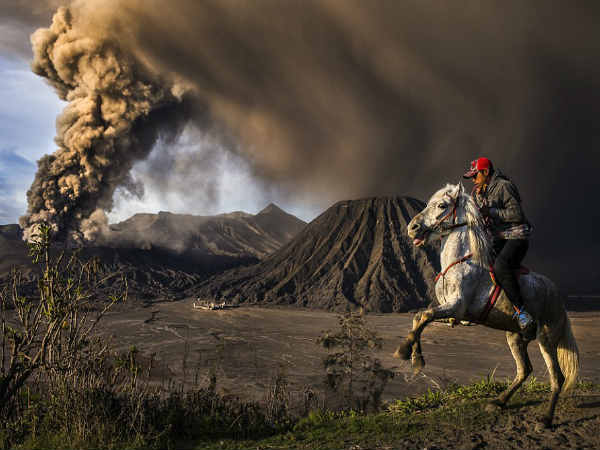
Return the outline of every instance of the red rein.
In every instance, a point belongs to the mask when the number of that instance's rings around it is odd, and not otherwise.
[[[455,265],[459,264],[466,261],[472,257],[474,255],[471,253],[455,261],[448,266],[446,268],[444,271],[439,273],[436,277],[434,283],[435,281],[436,284],[440,277],[445,276],[449,269]]]

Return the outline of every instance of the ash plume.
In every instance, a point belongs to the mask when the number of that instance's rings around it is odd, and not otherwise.
[[[129,174],[133,163],[146,157],[163,129],[172,135],[178,127],[182,100],[176,93],[176,86],[168,84],[152,75],[132,58],[122,52],[116,44],[100,35],[94,36],[77,27],[70,9],[62,7],[55,14],[50,28],[37,30],[32,36],[34,55],[32,68],[35,73],[47,79],[62,99],[69,103],[57,120],[57,135],[55,140],[59,148],[54,154],[45,156],[39,161],[36,177],[28,193],[28,212],[20,220],[25,239],[30,239],[41,222],[47,222],[59,236],[77,241],[83,239],[92,240],[106,228],[107,222],[103,211],[111,209],[114,191],[118,187],[126,188],[132,183]]]
[[[434,2],[418,0],[293,0],[287,1],[199,0],[77,0],[68,5],[74,18],[71,32],[87,44],[95,41],[103,51],[111,50],[117,62],[139,75],[157,103],[127,123],[147,120],[154,106],[178,105],[171,86],[182,83],[193,104],[209,114],[235,145],[221,147],[246,160],[257,177],[282,189],[317,199],[325,208],[336,200],[378,195],[410,195],[424,199],[447,181],[457,182],[469,161],[484,154],[515,180],[524,199],[526,212],[536,227],[532,248],[540,271],[562,275],[564,261],[577,260],[590,269],[570,273],[572,286],[588,285],[600,275],[594,261],[600,247],[594,228],[600,219],[598,209],[590,208],[585,193],[598,192],[600,159],[597,147],[600,139],[596,118],[600,116],[600,61],[598,54],[600,11],[599,2],[495,1]],[[73,201],[49,201],[41,194],[32,195],[30,217],[53,219],[59,228],[80,230],[81,221],[98,209],[109,209],[112,187],[75,197]],[[57,154],[44,159],[33,192],[41,193],[48,178],[51,190],[58,192],[86,171],[66,171],[60,186],[53,167],[72,160],[58,154],[72,155],[61,148]],[[58,54],[53,64],[66,63],[65,70],[43,72],[60,91],[76,99],[89,80],[66,81],[74,66]],[[130,166],[129,150],[111,152],[110,187],[122,182]],[[79,117],[93,117],[100,104],[91,93],[85,96],[89,112]],[[68,142],[61,137],[64,121],[79,121],[69,114],[70,106],[59,122],[59,142]],[[204,129],[204,119],[191,114],[190,119]],[[104,185],[91,176],[88,186]],[[108,141],[130,140],[131,133]],[[575,244],[573,236],[585,237]],[[37,40],[50,32],[37,33]],[[557,229],[565,239],[557,239]]]

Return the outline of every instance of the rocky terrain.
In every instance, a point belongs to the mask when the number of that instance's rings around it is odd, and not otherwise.
[[[233,269],[203,282],[187,292],[198,297],[236,302],[286,304],[337,311],[362,307],[369,311],[381,312],[406,311],[431,303],[433,280],[440,261],[435,248],[417,249],[406,235],[406,227],[411,218],[425,206],[421,201],[406,197],[387,197],[338,202],[305,227],[292,241],[256,265]]]

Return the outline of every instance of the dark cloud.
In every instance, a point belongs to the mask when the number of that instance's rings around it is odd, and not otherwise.
[[[3,0],[0,4],[0,53],[6,56],[22,57],[30,59],[32,55],[31,46],[29,39],[30,34],[34,32],[36,28],[48,25],[53,13],[61,2],[57,0],[49,0],[45,1],[33,0]]]
[[[515,179],[523,194],[526,210],[536,227],[530,263],[557,276],[570,289],[595,289],[594,255],[600,250],[595,231],[599,210],[588,207],[585,193],[598,192],[600,128],[594,123],[600,111],[599,4],[595,2],[437,2],[381,0],[375,3],[355,1],[260,2],[224,1],[175,1],[167,11],[157,2],[129,2],[130,9],[117,20],[127,34],[132,50],[147,57],[158,70],[184,77],[213,112],[241,140],[241,148],[259,174],[280,184],[312,192],[326,204],[335,199],[398,193],[425,198],[445,181],[456,181],[470,160],[485,153]],[[586,267],[576,271],[564,266],[575,259]]]
[[[530,259],[539,267],[570,283],[568,288],[591,285],[598,275],[590,269],[599,246],[594,230],[599,214],[589,207],[587,195],[600,189],[598,178],[600,128],[593,123],[600,110],[599,2],[506,1],[465,2],[324,0],[310,1],[174,0],[168,3],[156,0],[100,0],[73,3],[74,24],[81,36],[118,46],[118,50],[151,73],[153,81],[182,87],[202,115],[196,122],[199,129],[218,127],[224,136],[222,148],[246,159],[257,176],[279,186],[319,198],[324,208],[335,199],[398,193],[425,198],[446,181],[457,181],[470,160],[484,153],[515,180],[523,194],[526,212],[537,227]],[[564,265],[577,260],[586,268],[559,273]]]

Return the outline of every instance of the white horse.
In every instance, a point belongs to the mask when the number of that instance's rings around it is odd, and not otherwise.
[[[537,337],[542,355],[548,368],[552,391],[547,412],[540,420],[545,427],[550,427],[560,392],[572,387],[577,378],[579,362],[577,346],[564,305],[564,300],[554,283],[545,276],[532,272],[520,278],[521,293],[527,308],[536,321],[536,330],[526,335],[519,329],[517,322],[513,317],[513,306],[503,292],[491,310],[487,304],[494,285],[489,273],[493,255],[493,248],[482,217],[477,206],[469,194],[465,193],[462,184],[454,185],[448,184],[433,195],[424,210],[415,216],[408,225],[408,234],[419,247],[435,236],[441,238],[441,265],[442,271],[436,280],[435,291],[439,306],[429,308],[417,314],[413,321],[413,327],[406,340],[396,351],[395,356],[410,359],[416,371],[424,366],[420,343],[420,335],[427,324],[434,320],[445,319],[477,322],[489,327],[506,330],[507,341],[517,366],[517,374],[511,385],[490,403],[491,407],[503,407],[532,371],[527,349],[528,343]]]

